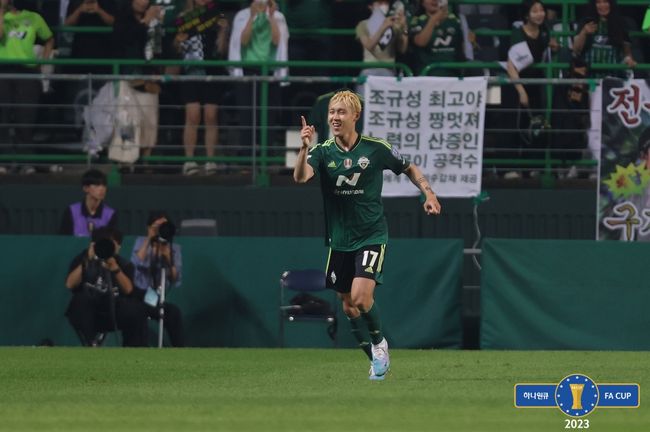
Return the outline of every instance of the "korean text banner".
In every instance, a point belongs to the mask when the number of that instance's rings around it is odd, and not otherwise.
[[[418,166],[437,194],[443,197],[472,197],[481,192],[482,153],[487,81],[485,77],[474,77],[461,80],[454,78],[424,77],[397,78],[369,76],[364,93],[364,134],[385,139],[406,159]],[[405,175],[397,176],[385,170],[383,196],[412,196],[420,193]]]
[[[602,98],[600,170],[598,205],[598,240],[650,241],[650,90],[645,80],[636,80],[604,79],[600,88]]]

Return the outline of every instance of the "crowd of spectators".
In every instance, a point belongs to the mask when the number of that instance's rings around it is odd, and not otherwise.
[[[0,72],[13,74],[35,72],[39,68],[24,62],[37,57],[49,58],[53,52],[75,59],[151,59],[275,61],[296,60],[356,60],[407,64],[417,74],[448,76],[483,74],[481,70],[426,67],[436,62],[462,62],[479,57],[483,60],[507,61],[507,71],[496,72],[518,78],[543,76],[543,70],[527,67],[532,64],[556,59],[572,62],[575,58],[585,66],[585,76],[600,76],[620,72],[590,71],[591,63],[626,64],[630,69],[643,60],[643,49],[627,31],[642,29],[634,20],[639,11],[619,7],[616,0],[590,0],[587,5],[578,7],[578,19],[571,26],[575,36],[556,41],[550,30],[562,30],[559,9],[549,9],[539,0],[523,0],[522,5],[448,5],[446,0],[371,0],[364,2],[317,0],[251,0],[239,2],[210,0],[61,0],[58,9],[51,8],[52,3],[33,0],[0,0],[0,59],[15,59],[23,63],[0,65]],[[194,158],[199,137],[205,142],[205,155],[211,157],[220,153],[219,106],[225,103],[238,106],[238,125],[250,125],[255,114],[250,108],[254,87],[248,82],[217,81],[207,84],[191,81],[163,84],[145,80],[129,81],[143,124],[135,140],[142,156],[150,156],[159,140],[159,124],[165,115],[159,107],[159,98],[165,98],[169,104],[184,106],[184,124],[181,140],[185,157]],[[2,79],[0,83],[0,110],[2,124],[14,124],[12,128],[0,128],[0,151],[28,153],[32,144],[36,110],[43,88],[40,80]],[[240,68],[205,67],[195,63],[181,68],[144,65],[124,65],[119,69],[122,74],[145,74],[160,73],[196,76],[215,75],[248,76],[262,74],[260,67]],[[517,85],[512,104],[528,112],[542,109],[546,103],[543,88]],[[513,33],[508,42],[508,37],[478,38],[473,27],[477,16],[493,16],[493,22],[509,22]],[[300,85],[285,87],[281,84],[270,85],[271,104],[292,103]],[[290,71],[284,67],[268,71],[279,77],[288,75],[327,75],[337,71],[328,68],[298,68]],[[111,72],[110,66],[91,63],[57,68],[63,72],[99,74]],[[356,45],[350,45],[350,37],[312,34],[302,35],[306,29],[336,28],[354,29]],[[183,175],[216,174],[218,167],[212,160],[201,167],[193,160],[183,164]],[[507,48],[525,42],[532,57],[524,64],[510,62]],[[398,69],[370,66],[360,71],[360,85],[368,75],[395,75]],[[241,127],[236,141],[245,150],[256,138],[249,127]],[[64,30],[72,26],[95,27],[98,31],[69,33]],[[60,85],[73,93],[80,88],[78,83]],[[276,111],[270,110],[271,124],[278,120]],[[292,29],[303,29],[298,34],[290,36]],[[574,74],[573,70],[564,72],[564,76]],[[183,116],[174,110],[176,119]],[[493,59],[485,55],[494,51]]]

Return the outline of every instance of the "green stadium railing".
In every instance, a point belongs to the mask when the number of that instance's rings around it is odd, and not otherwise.
[[[75,65],[107,65],[112,67],[115,74],[119,75],[121,66],[184,66],[195,65],[212,66],[255,67],[260,68],[262,76],[252,78],[260,82],[261,88],[260,143],[259,170],[256,174],[256,183],[261,186],[269,185],[268,165],[274,163],[283,163],[284,157],[268,156],[268,87],[270,82],[281,80],[288,82],[298,80],[302,77],[288,77],[281,79],[268,76],[272,69],[280,67],[331,68],[367,68],[371,64],[364,62],[290,61],[286,62],[246,62],[212,61],[156,60],[149,61],[130,59],[60,59],[47,60],[37,59],[20,61],[10,60],[0,60],[0,64],[51,64],[56,66]],[[551,158],[550,150],[546,150],[544,159],[520,159],[486,158],[483,163],[498,166],[514,165],[543,168],[542,184],[547,187],[552,187],[554,183],[552,172],[554,166],[563,166],[564,161]],[[141,159],[146,162],[172,162],[199,161],[232,162],[251,163],[255,169],[255,159],[248,156],[187,157],[177,156],[148,156]],[[45,161],[72,162],[89,161],[87,154],[68,155],[6,155],[0,155],[0,161]],[[499,62],[444,62],[430,64],[423,70],[421,75],[425,75],[435,68],[478,69],[503,69]],[[504,85],[518,82],[548,84],[568,83],[569,81],[549,78],[538,80],[533,79],[513,80],[501,76],[490,78],[490,85]],[[399,63],[373,63],[371,67],[395,68],[402,76],[413,76],[411,69],[406,65]],[[535,65],[531,67],[547,70],[547,77],[552,77],[555,71],[568,68],[568,63],[552,62],[541,65]],[[343,76],[321,77],[325,82],[350,83],[357,82],[357,77]],[[594,64],[592,70],[628,70],[626,65]],[[133,75],[133,77],[145,77],[159,81],[173,80],[173,76],[161,75]],[[579,160],[571,163],[584,167],[597,167],[597,160]],[[596,85],[597,80],[589,79],[576,81],[586,82],[592,90]],[[650,64],[638,64],[636,70],[650,70]],[[318,77],[308,77],[312,81],[319,81]],[[40,79],[48,75],[37,74]]]

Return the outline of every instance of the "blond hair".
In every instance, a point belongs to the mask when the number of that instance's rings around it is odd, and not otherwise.
[[[352,110],[356,114],[360,114],[362,109],[361,101],[359,96],[355,93],[349,90],[343,90],[335,93],[330,99],[329,106],[341,102],[346,106]]]

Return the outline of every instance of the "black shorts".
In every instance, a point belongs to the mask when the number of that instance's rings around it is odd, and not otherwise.
[[[219,105],[223,91],[223,87],[221,82],[208,82],[186,81],[182,81],[180,89],[181,99],[184,104],[194,103]]]
[[[350,293],[353,279],[359,277],[370,279],[374,280],[377,284],[383,283],[383,264],[386,246],[383,244],[367,245],[355,251],[339,251],[330,249],[327,266],[327,277],[326,279],[327,287],[341,293]]]

